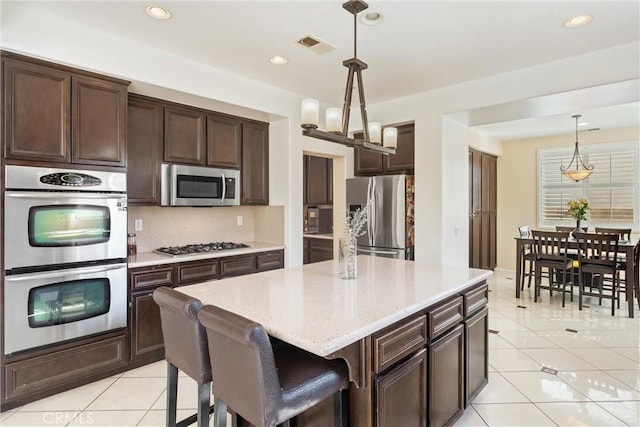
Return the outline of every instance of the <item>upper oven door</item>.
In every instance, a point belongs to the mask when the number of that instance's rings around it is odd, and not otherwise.
[[[62,264],[98,260],[126,258],[126,235],[127,231],[126,194],[56,192],[5,191],[5,269]]]

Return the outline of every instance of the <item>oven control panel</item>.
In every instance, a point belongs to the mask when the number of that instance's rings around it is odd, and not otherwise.
[[[100,185],[102,182],[100,178],[85,174],[73,172],[60,172],[45,175],[40,177],[40,182],[46,184],[62,186],[81,187]]]

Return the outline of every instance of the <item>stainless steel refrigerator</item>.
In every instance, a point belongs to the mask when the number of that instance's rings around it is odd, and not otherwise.
[[[376,256],[414,260],[414,191],[413,176],[403,175],[391,175],[389,176],[359,177],[347,179],[346,193],[347,203],[347,209],[352,212],[359,208],[368,207],[368,218],[364,234],[358,238],[358,254],[366,254]],[[370,199],[371,203],[366,205]]]

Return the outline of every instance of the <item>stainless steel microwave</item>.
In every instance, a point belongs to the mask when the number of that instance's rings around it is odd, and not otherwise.
[[[161,206],[232,206],[240,204],[240,172],[236,170],[196,166],[168,164],[161,164]]]

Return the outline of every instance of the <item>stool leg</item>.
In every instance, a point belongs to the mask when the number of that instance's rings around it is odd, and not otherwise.
[[[214,427],[225,427],[227,424],[227,406],[225,402],[220,399],[216,396],[214,398]],[[235,423],[236,417],[233,417],[234,423],[234,427],[235,427]]]
[[[178,368],[170,362],[167,362],[167,390],[166,413],[166,427],[176,427],[177,405],[177,396],[178,374]]]
[[[207,382],[199,386],[199,395],[198,410],[197,415],[198,427],[208,427],[209,423],[209,410],[210,400],[211,386],[211,382]]]
[[[334,394],[334,426],[339,427],[345,427],[349,425],[348,398],[349,393],[349,389],[347,388]]]

